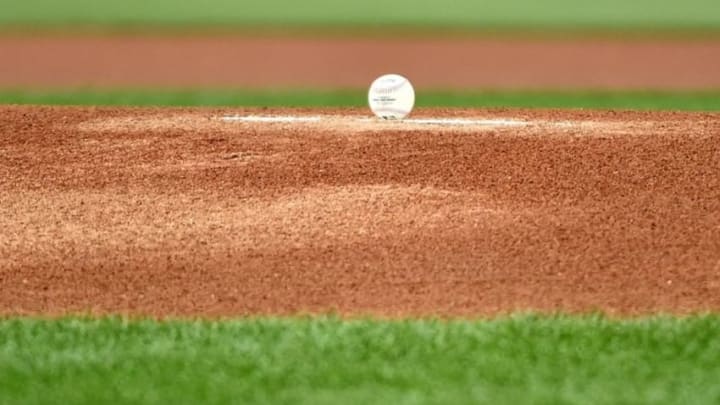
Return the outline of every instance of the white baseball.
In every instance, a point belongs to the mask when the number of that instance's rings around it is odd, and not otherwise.
[[[377,117],[385,119],[402,119],[408,116],[411,112],[414,106],[415,98],[415,93],[412,84],[405,77],[395,74],[387,74],[378,78],[371,84],[368,95],[368,100],[370,108]]]

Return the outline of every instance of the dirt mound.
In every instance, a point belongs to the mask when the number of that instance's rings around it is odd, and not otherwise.
[[[615,314],[720,310],[720,114],[499,110],[421,110],[416,118],[446,117],[493,122],[519,122],[523,125],[480,127],[363,122],[364,110],[245,110],[0,107],[0,314],[123,313],[157,315],[213,315],[284,314],[337,311],[343,314],[473,316],[521,310],[605,311]],[[227,122],[220,117],[229,116],[332,116],[319,122]]]

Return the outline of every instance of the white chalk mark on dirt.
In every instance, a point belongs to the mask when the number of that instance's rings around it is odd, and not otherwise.
[[[250,115],[246,116],[228,116],[222,117],[222,121],[234,122],[232,121],[255,123],[313,123],[322,121],[324,117],[316,116],[265,116]]]
[[[353,123],[366,124],[370,124],[375,123],[379,125],[407,125],[411,126],[416,125],[443,126],[488,126],[492,127],[517,126],[528,126],[530,123],[526,121],[513,119],[478,119],[456,118],[424,118],[397,120],[386,120],[374,118],[343,117],[339,116],[296,116],[274,115],[263,116],[253,115],[239,116],[241,115],[234,115],[232,116],[225,116],[220,119],[227,122],[273,123],[306,123],[335,122],[344,121],[349,124]]]

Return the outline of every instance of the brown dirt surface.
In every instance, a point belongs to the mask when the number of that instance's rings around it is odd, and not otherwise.
[[[452,126],[388,123],[364,120],[362,110],[246,110],[24,107],[3,106],[0,111],[0,314],[118,313],[157,316],[225,316],[338,312],[344,315],[413,316],[485,316],[521,310],[585,312],[598,310],[617,315],[720,310],[720,114],[509,110],[420,110],[415,116],[509,120],[520,125],[487,124]],[[329,115],[315,123],[258,123],[221,121],[225,114]]]
[[[674,40],[646,38],[623,39],[505,38],[427,38],[275,37],[250,37],[228,34],[189,36],[155,35],[121,35],[97,36],[86,34],[23,35],[6,33],[0,37],[0,86],[37,88],[90,86],[101,87],[131,86],[140,87],[295,87],[310,88],[365,87],[380,74],[394,72],[407,75],[418,88],[463,89],[571,89],[575,88],[632,89],[695,89],[720,88],[720,42],[717,38]]]

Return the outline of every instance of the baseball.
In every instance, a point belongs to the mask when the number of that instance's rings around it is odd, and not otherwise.
[[[385,119],[402,119],[408,116],[411,112],[413,108],[415,100],[415,95],[413,87],[409,80],[402,76],[395,74],[387,74],[378,78],[371,84],[368,95],[368,100],[370,108],[377,117]]]

